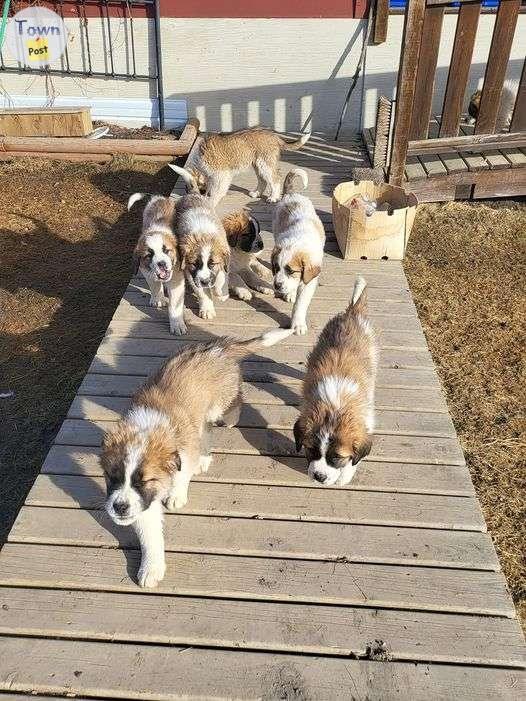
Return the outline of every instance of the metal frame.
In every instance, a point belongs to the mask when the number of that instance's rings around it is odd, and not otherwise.
[[[0,50],[0,71],[10,73],[90,77],[105,77],[113,79],[155,81],[158,104],[159,128],[163,129],[165,125],[164,97],[162,73],[162,61],[159,0],[50,0],[54,10],[65,20],[64,7],[74,5],[77,9],[77,16],[80,21],[82,37],[81,41],[84,48],[83,55],[79,58],[83,68],[73,68],[67,44],[60,68],[34,68],[18,65],[6,65]],[[154,20],[154,35],[155,47],[153,71],[146,73],[137,71],[135,48],[134,20],[133,11],[138,9],[143,10]],[[112,44],[110,13],[110,6],[121,8],[130,39],[131,69],[125,72],[115,72],[115,49]],[[87,7],[100,9],[100,18],[106,23],[108,43],[105,53],[107,69],[103,71],[92,69],[92,53],[88,18],[86,11]]]

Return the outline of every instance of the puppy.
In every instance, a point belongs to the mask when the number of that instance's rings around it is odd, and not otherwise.
[[[504,86],[501,93],[495,128],[495,132],[499,132],[508,129],[510,125],[514,109],[516,96],[514,92],[509,87]],[[477,90],[471,95],[468,107],[468,115],[469,113],[468,123],[472,124],[476,123],[479,115],[480,105],[482,94],[482,90]]]
[[[165,572],[164,542],[162,528],[162,502],[170,510],[182,508],[187,503],[189,483],[193,475],[208,471],[211,459],[207,445],[208,424],[223,421],[231,427],[238,421],[241,401],[241,380],[240,361],[247,355],[273,345],[291,334],[288,329],[275,329],[247,342],[223,338],[207,344],[198,344],[171,358],[134,396],[129,411],[112,432],[106,434],[103,440],[101,462],[107,485],[106,511],[115,523],[124,526],[133,524],[141,545],[141,563],[138,575],[139,586],[154,587],[163,579]]]
[[[182,177],[190,192],[178,200],[175,218],[175,225],[181,259],[181,267],[189,283],[199,300],[199,316],[204,319],[213,319],[216,315],[212,293],[224,302],[228,297],[228,275],[230,260],[230,249],[223,225],[213,209],[209,198],[200,194],[195,178],[183,168],[173,166],[174,170]]]
[[[144,209],[142,231],[134,251],[136,270],[140,270],[147,282],[151,292],[150,305],[159,308],[168,303],[168,311],[170,332],[177,335],[185,334],[187,330],[184,319],[184,277],[179,264],[176,239],[173,232],[173,221],[175,209],[175,199],[167,197],[152,196]],[[146,196],[142,193],[135,193],[128,199],[128,210],[139,200]],[[165,296],[165,285],[168,293],[168,301]]]
[[[308,183],[307,173],[299,168],[290,171],[284,180],[283,197],[276,207],[273,218],[273,229],[275,244],[271,258],[276,295],[293,304],[291,327],[299,336],[307,333],[306,314],[317,286],[322,263],[325,240],[324,228],[310,200],[301,194],[295,193],[293,188],[295,176],[301,177],[304,190]]]
[[[272,278],[268,269],[257,259],[257,255],[262,251],[264,246],[260,231],[259,222],[244,211],[232,213],[223,218],[222,221],[230,248],[231,254],[229,278],[229,290],[237,298],[249,301],[253,297],[251,289],[266,295],[273,295]]]
[[[186,163],[186,167],[211,199],[214,207],[226,195],[235,174],[253,168],[258,180],[257,189],[248,193],[252,197],[263,197],[266,189],[270,190],[268,199],[271,203],[278,201],[280,194],[280,183],[278,168],[281,152],[285,150],[299,150],[309,139],[312,133],[307,133],[294,142],[287,142],[278,134],[269,129],[258,127],[228,133],[218,133],[201,137],[198,147],[191,153]]]
[[[304,447],[308,463],[308,473],[310,477],[325,486],[340,486],[348,484],[354,476],[358,462],[370,453],[374,423],[374,394],[377,365],[377,349],[374,331],[368,319],[364,279],[359,277],[355,284],[352,299],[346,311],[337,315],[327,323],[307,361],[307,372],[303,384],[301,413],[293,428],[297,453]]]

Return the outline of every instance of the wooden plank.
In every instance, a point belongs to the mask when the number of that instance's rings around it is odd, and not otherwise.
[[[521,0],[500,0],[494,27],[492,39],[483,84],[478,116],[475,126],[475,134],[492,134],[495,130],[501,98],[502,91],[519,11],[521,4]]]
[[[438,154],[427,154],[419,157],[419,159],[428,177],[441,176],[446,175],[447,171]]]
[[[383,434],[412,435],[435,437],[455,437],[454,427],[448,415],[444,413],[417,413],[379,410],[376,414],[376,431]],[[289,429],[300,415],[296,406],[257,405],[243,404],[241,414],[236,426],[242,428]],[[131,399],[127,398],[100,397],[87,395],[75,397],[68,412],[67,418],[74,419],[118,421],[129,407]]]
[[[379,610],[277,603],[198,599],[187,597],[163,597],[155,599],[144,593],[132,597],[116,593],[3,588],[1,592],[3,604],[0,634],[38,636],[178,645],[192,645],[355,657],[365,657],[372,640],[382,640],[389,649],[390,661],[406,660],[469,664],[484,664],[516,667],[525,664],[523,639],[517,621],[503,618]]]
[[[151,594],[175,594],[185,596],[210,596],[227,599],[243,599],[434,611],[515,617],[515,611],[507,590],[503,575],[495,572],[368,564],[334,561],[290,560],[270,558],[174,553],[167,552],[166,556],[167,570],[165,578]],[[12,544],[6,543],[0,557],[0,585],[101,591],[138,592],[134,579],[139,563],[139,551],[129,550]]]
[[[387,37],[389,14],[389,0],[377,0],[375,4],[374,26],[373,35],[373,43],[378,45],[384,43]]]
[[[511,168],[500,171],[489,171],[489,165],[484,159],[480,158],[486,170],[475,174],[471,172],[465,173],[452,173],[438,179],[415,182],[407,182],[406,187],[418,197],[419,202],[434,202],[455,199],[455,195],[460,190],[464,192],[468,185],[472,190],[472,198],[477,198],[521,196],[526,194],[526,168]],[[465,159],[468,163],[470,159],[466,157]]]
[[[413,110],[417,77],[418,58],[420,51],[425,10],[425,0],[408,0],[407,9],[405,15],[403,36],[401,43],[402,48],[397,86],[397,101],[395,113],[393,137],[389,173],[389,182],[394,185],[401,185],[404,176],[409,138],[409,132]]]
[[[481,7],[481,1],[460,5],[454,42],[444,100],[439,137],[456,137],[458,131],[473,52]]]
[[[178,337],[150,339],[113,337],[103,339],[99,347],[100,355],[113,355],[142,356],[166,358],[170,356],[191,344],[196,340],[212,340],[215,336],[229,335],[227,330],[223,329],[223,333],[218,330],[212,335],[200,334],[198,329],[194,329],[191,336],[186,335],[184,340]],[[295,362],[305,362],[312,347],[315,336],[314,331],[306,336],[294,337],[294,346],[282,344],[265,349],[258,353],[246,357],[254,363],[257,359],[264,362],[273,361],[282,363]],[[388,350],[415,351],[427,350],[427,345],[422,332],[416,334],[385,331],[380,335],[380,351]],[[243,334],[235,335],[241,338]]]
[[[444,165],[448,174],[451,173],[464,172],[468,170],[468,166],[459,153],[451,152],[440,154],[440,159]],[[430,122],[429,135],[431,138],[435,138],[439,136],[440,126],[440,119],[436,117]]]
[[[526,131],[526,58],[523,65],[522,72],[517,94],[513,113],[510,126],[510,131],[514,132],[517,131]]]
[[[421,45],[418,59],[417,76],[416,80],[415,93],[409,139],[426,139],[428,135],[428,127],[431,113],[436,71],[442,28],[444,12],[444,7],[427,7],[425,13],[422,33],[425,40]]]
[[[374,526],[359,524],[343,524],[272,520],[236,519],[214,516],[166,514],[164,524],[165,550],[172,552],[188,552],[238,556],[332,561],[345,559],[352,562],[477,570],[500,571],[500,566],[489,534],[472,531],[448,531],[437,529]],[[99,510],[88,510],[25,506],[21,511],[9,536],[9,542],[16,543],[135,549],[139,546],[133,529],[117,527],[111,523],[105,513]]]
[[[406,160],[405,171],[405,178],[410,181],[415,180],[424,180],[427,178],[427,174],[420,161],[417,157],[412,156],[408,156]]]
[[[454,466],[426,464],[412,464],[409,471],[405,463],[384,463],[364,459],[351,484],[337,489],[364,489],[375,491],[454,495],[459,496],[474,496],[474,491],[468,471]],[[306,465],[304,457],[290,457],[277,460],[267,456],[254,456],[243,462],[243,469],[239,470],[239,460],[237,456],[215,453],[213,463],[213,470],[195,477],[197,481],[310,487],[316,489],[328,489],[311,480],[306,479]],[[102,476],[99,460],[100,449],[57,445],[51,448],[42,468],[42,474],[64,474],[94,476]]]
[[[423,436],[404,436],[376,434],[369,459],[385,462],[429,463],[455,465],[464,465],[464,458],[457,439],[431,438]],[[244,455],[296,456],[292,430],[269,430],[253,428],[239,429],[213,428],[211,432],[212,452],[229,453]],[[89,421],[66,419],[60,429],[56,439],[57,445],[99,446],[104,432],[111,429],[115,422],[99,421]]]
[[[508,149],[502,150],[508,160],[510,161],[512,168],[525,167],[526,165],[526,156],[521,150],[517,148],[518,149]]]
[[[305,488],[196,482],[191,485],[189,503],[180,512],[195,515],[211,515],[239,518],[362,524],[372,525],[485,531],[485,523],[476,500],[466,497],[340,490],[332,490],[328,499],[324,490]],[[106,492],[104,478],[63,475],[39,475],[25,502],[29,506],[50,506],[62,508],[74,508],[95,509],[100,508]]]
[[[37,108],[31,107],[29,108],[18,108],[0,109],[0,135],[4,136],[51,137],[79,137],[87,135],[93,130],[90,107],[43,107]]]
[[[140,375],[145,377],[155,370],[164,362],[162,358],[142,358],[134,356],[98,354],[93,360],[89,370],[90,373]],[[244,379],[251,382],[301,381],[305,372],[305,365],[300,362],[291,362],[287,365],[274,362],[260,362],[244,361],[241,366]],[[419,351],[386,350],[381,353],[379,366],[397,369],[427,369],[432,367],[431,357],[428,351],[423,350]]]
[[[370,160],[372,164],[374,160],[374,139],[371,128],[367,129],[364,129],[362,133],[366,150]]]
[[[441,153],[450,151],[467,152],[479,152],[507,147],[521,147],[526,145],[526,135],[522,132],[508,132],[496,134],[479,134],[459,136],[455,136],[447,138],[432,138],[425,140],[416,140],[409,143],[408,151],[409,155],[422,155],[428,153]]]
[[[469,531],[378,526],[362,524],[268,520],[263,524],[257,519],[166,513],[164,524],[165,550],[173,552],[186,552],[218,554],[239,556],[333,561],[345,559],[354,562],[477,570],[500,571],[500,566],[489,534],[473,531]],[[139,549],[134,529],[116,527],[102,510],[87,510],[51,507],[25,507],[21,511],[9,536],[9,542],[22,543],[112,548]]]
[[[502,153],[498,152],[483,152],[482,154],[485,159],[489,164],[491,170],[501,170],[505,169],[510,168],[510,163]]]
[[[336,701],[363,700],[371,697],[371,688],[378,699],[391,699],[403,689],[411,689],[411,701],[461,698],[467,701],[485,701],[489,698],[514,701],[523,696],[526,690],[526,680],[523,671],[504,668],[472,667],[465,665],[416,664],[412,663],[383,664],[376,661],[300,656],[294,655],[149,645],[115,645],[111,643],[10,637],[3,641],[4,653],[0,659],[0,688],[12,691],[95,696],[141,699],[149,701],[167,701],[186,698],[210,699],[254,698],[263,699],[330,699]],[[129,673],[136,668],[139,660],[141,673]]]

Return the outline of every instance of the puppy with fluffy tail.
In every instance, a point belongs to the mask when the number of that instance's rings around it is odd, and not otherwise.
[[[170,333],[181,335],[187,331],[184,319],[184,278],[179,261],[177,241],[173,231],[173,223],[176,203],[173,198],[155,195],[150,197],[144,209],[141,235],[138,240],[134,252],[136,263],[136,269],[141,271],[151,291],[150,306],[161,308],[168,302]],[[128,199],[128,211],[138,201],[147,196],[143,193],[135,193]],[[168,293],[168,301],[165,297],[165,287]]]
[[[116,524],[124,526],[134,525],[141,547],[141,563],[138,575],[139,586],[154,587],[163,579],[165,572],[164,538],[162,529],[163,502],[169,510],[182,508],[187,503],[189,482],[194,475],[207,471],[211,462],[207,436],[210,424],[222,422],[231,427],[238,421],[242,398],[240,361],[250,354],[271,346],[292,335],[289,329],[274,329],[258,337],[243,342],[228,338],[220,338],[213,342],[194,345],[168,360],[134,396],[127,414],[103,439],[101,461],[107,485],[106,511]]]
[[[303,398],[300,416],[293,427],[297,452],[303,447],[308,461],[308,472],[310,477],[325,486],[340,486],[348,484],[354,476],[358,462],[370,453],[374,423],[374,396],[377,367],[377,346],[374,332],[367,315],[365,280],[360,277],[355,284],[352,299],[346,310],[329,321],[323,330],[307,361],[307,371],[303,386]]]

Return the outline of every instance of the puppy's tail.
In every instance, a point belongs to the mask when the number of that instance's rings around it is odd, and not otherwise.
[[[136,192],[130,196],[128,200],[127,209],[130,210],[136,202],[146,197],[146,193],[144,193]]]
[[[294,329],[276,328],[268,331],[258,337],[243,341],[234,341],[227,346],[226,351],[229,355],[238,358],[244,358],[252,353],[274,345],[293,335]]]
[[[187,170],[174,164],[168,163],[169,167],[178,175],[182,178],[186,185],[187,192],[200,194],[200,193],[197,181],[193,175]]]
[[[351,312],[355,314],[359,313],[364,315],[367,311],[367,296],[365,291],[367,285],[366,281],[362,276],[358,276],[355,282],[351,301],[347,309],[347,313]]]
[[[282,140],[282,150],[288,150],[293,151],[301,149],[309,140],[313,132],[309,131],[304,134],[297,140],[293,142],[287,142],[284,140]]]
[[[302,184],[302,190],[306,189],[308,185],[308,178],[307,174],[303,169],[299,168],[295,168],[290,170],[285,178],[283,186],[283,195],[292,194],[296,191],[294,187],[294,183],[296,178],[297,177],[301,178]]]

